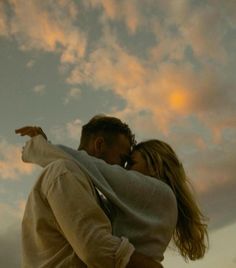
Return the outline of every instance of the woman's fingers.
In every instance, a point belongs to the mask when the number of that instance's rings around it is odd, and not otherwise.
[[[46,135],[42,129],[41,127],[37,127],[37,130],[39,134],[41,134],[47,141],[47,136]]]
[[[20,134],[22,136],[28,136],[32,137],[36,136],[40,134],[46,139],[47,139],[47,136],[46,135],[40,127],[32,126],[26,126],[15,130],[16,135],[17,134]]]
[[[18,134],[24,134],[27,130],[28,132],[29,127],[30,128],[32,127],[26,126],[15,130],[15,133]]]
[[[19,129],[16,129],[15,132],[17,134],[21,134],[19,135],[23,136],[27,135],[32,137],[32,135],[36,134],[37,130],[36,132],[36,127],[28,126],[24,127],[23,127]]]

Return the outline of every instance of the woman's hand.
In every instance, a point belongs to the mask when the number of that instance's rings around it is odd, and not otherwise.
[[[46,135],[40,127],[32,126],[26,126],[15,130],[16,135],[17,134],[21,134],[19,135],[24,136],[34,137],[38,135],[42,135],[47,141],[47,137]]]

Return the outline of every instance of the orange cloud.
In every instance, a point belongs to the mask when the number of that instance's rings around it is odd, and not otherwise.
[[[138,2],[135,0],[131,0],[133,1],[125,1],[123,2],[124,18],[127,26],[131,33],[135,33],[137,29],[137,27],[141,24],[143,19],[140,12],[138,8]]]
[[[0,35],[6,36],[8,35],[7,28],[7,16],[6,18],[4,3],[2,2],[0,2]]]
[[[34,170],[33,166],[32,165],[23,163],[21,159],[21,147],[14,145],[10,144],[6,141],[0,137],[0,179],[5,180],[17,180],[23,175],[27,175],[31,174]]]
[[[200,6],[196,9],[192,8],[191,4],[186,1],[184,5],[178,9],[172,9],[172,16],[171,20],[176,22],[183,39],[186,44],[190,44],[194,54],[199,59],[204,61],[210,59],[214,61],[222,63],[226,63],[228,59],[227,52],[223,44],[225,30],[230,26],[225,23],[224,17],[229,15],[224,14],[225,10],[229,5],[229,2],[223,7],[221,2],[217,0],[214,5],[207,4]]]
[[[208,66],[196,71],[192,65],[185,61],[181,65],[172,63],[163,63],[158,66],[153,62],[148,60],[142,60],[136,56],[131,54],[117,44],[116,38],[109,30],[105,32],[103,40],[98,44],[98,48],[91,53],[86,61],[81,61],[71,74],[67,81],[72,84],[89,84],[95,89],[111,90],[126,101],[127,106],[122,115],[130,119],[132,113],[138,115],[139,112],[144,110],[149,112],[149,119],[158,122],[153,125],[166,133],[173,123],[181,122],[182,117],[193,116],[202,122],[204,116],[210,111],[216,110],[222,107],[230,100],[227,94],[221,92],[224,86],[221,80],[219,71]],[[213,129],[213,127],[203,121],[205,125]]]
[[[65,142],[67,145],[72,141],[73,143],[76,142],[72,147],[76,147],[78,146],[81,134],[81,130],[83,123],[79,118],[77,118],[73,120],[62,125],[56,125],[52,127],[51,126],[50,132],[53,137],[54,137],[53,140],[54,143],[61,143]]]
[[[108,18],[113,19],[114,19],[118,16],[117,15],[118,2],[114,0],[104,0],[100,1],[100,5],[102,5],[104,9],[105,13],[108,17]],[[99,1],[94,1],[98,3],[99,3]]]
[[[84,3],[88,8],[89,6],[94,8],[98,7],[102,7],[103,8],[103,12],[102,17],[103,17],[103,21],[111,20],[119,22],[119,21],[123,21],[126,25],[128,29],[131,33],[135,33],[139,25],[142,24],[143,18],[140,11],[139,1],[135,0],[131,0],[127,1],[123,0],[118,1],[114,0],[86,0]]]
[[[23,0],[12,0],[10,5],[14,14],[8,28],[9,33],[16,37],[22,48],[27,49],[40,49],[60,53],[62,62],[74,63],[66,65],[72,72],[66,81],[74,86],[64,102],[69,102],[71,97],[79,97],[79,84],[85,84],[96,90],[109,90],[123,99],[127,106],[121,111],[116,107],[112,107],[112,113],[134,123],[136,129],[145,135],[158,133],[167,135],[172,128],[182,124],[190,124],[187,118],[194,118],[201,127],[206,131],[210,130],[215,142],[221,143],[223,131],[228,128],[235,129],[235,104],[233,92],[234,86],[229,84],[226,76],[220,65],[213,65],[211,61],[225,62],[229,56],[222,42],[225,34],[234,24],[232,5],[224,4],[226,8],[221,8],[222,2],[215,0],[215,6],[201,5],[194,9],[189,1],[174,2],[168,1],[160,1],[156,4],[151,1],[147,4],[150,10],[158,7],[163,15],[160,20],[158,14],[150,13],[150,18],[142,9],[139,1],[92,0],[84,1],[82,7],[86,6],[88,10],[98,8],[102,15],[102,19],[97,18],[102,28],[102,34],[93,49],[85,52],[86,46],[86,36],[76,24],[79,14],[78,6],[72,1],[62,0],[45,4],[35,0],[28,1],[23,4]],[[151,46],[144,49],[143,57],[138,56],[126,47],[125,40],[120,40],[115,27],[111,22],[124,22],[131,33],[136,33],[140,25],[156,38],[156,42]],[[63,128],[66,128],[70,137],[77,137],[73,122]],[[194,139],[194,144],[202,149],[207,147],[207,142],[203,139]],[[231,19],[221,19],[229,13]],[[2,25],[7,25],[4,18]],[[210,34],[207,29],[211,28]],[[82,57],[87,52],[86,57]]]
[[[193,82],[202,77],[183,61],[180,67],[162,62],[164,58],[171,60],[185,60],[185,48],[190,45],[196,55],[205,60],[205,56],[223,59],[225,55],[221,44],[222,34],[220,30],[224,25],[222,21],[217,18],[217,9],[200,7],[196,10],[191,8],[191,4],[187,2],[175,3],[161,3],[155,4],[148,2],[148,6],[159,7],[165,14],[165,19],[161,21],[158,17],[152,17],[145,16],[138,1],[91,0],[83,1],[83,5],[92,8],[102,7],[103,15],[110,20],[120,20],[125,22],[130,31],[134,33],[139,25],[143,26],[150,25],[152,32],[159,42],[148,50],[149,57],[145,62],[120,48],[114,32],[113,37],[109,30],[109,24],[107,20],[103,21],[103,35],[96,49],[88,55],[89,60],[85,62],[80,58],[85,55],[86,41],[85,35],[75,24],[79,11],[78,6],[72,1],[61,0],[54,3],[44,5],[35,0],[31,0],[23,4],[22,0],[11,0],[11,5],[14,15],[11,21],[9,29],[10,34],[15,36],[21,45],[22,49],[40,49],[61,53],[61,62],[66,63],[77,63],[68,79],[69,83],[89,83],[96,87],[110,89],[125,99],[132,109],[142,109],[146,107],[157,115],[162,113],[160,121],[166,122],[171,120],[171,114],[167,111],[173,110],[182,115],[187,114],[195,109],[201,94],[194,92]],[[214,25],[217,21],[218,28],[212,31],[214,38],[206,32],[204,24]],[[175,88],[185,88],[182,97],[175,92]],[[176,25],[176,33],[169,30],[171,24]],[[168,109],[163,113],[163,107]],[[172,82],[173,76],[176,84]],[[185,16],[190,12],[191,16]]]
[[[66,124],[66,128],[68,135],[68,137],[75,140],[79,143],[79,140],[81,135],[82,123],[80,119],[78,118],[72,121],[73,122],[69,122]]]
[[[77,17],[78,9],[77,5],[71,0],[66,1],[62,0],[45,4],[36,0],[30,0],[26,2],[23,0],[12,0],[8,2],[11,9],[12,15],[9,19],[7,30],[9,36],[14,36],[20,45],[21,49],[25,50],[34,49],[60,53],[62,62],[68,62],[72,63],[74,62],[84,55],[86,47],[86,36],[74,25]]]

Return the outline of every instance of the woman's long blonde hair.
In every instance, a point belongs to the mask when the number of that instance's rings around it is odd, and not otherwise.
[[[207,249],[208,241],[207,225],[205,222],[205,218],[201,212],[193,195],[186,175],[182,164],[173,150],[167,143],[159,140],[147,140],[149,141],[141,142],[134,147],[134,151],[139,151],[146,161],[149,169],[153,176],[167,183],[172,189],[176,197],[178,209],[178,218],[176,227],[173,235],[173,239],[180,253],[185,259],[195,260],[203,257]]]

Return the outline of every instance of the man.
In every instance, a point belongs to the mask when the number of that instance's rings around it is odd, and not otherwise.
[[[102,196],[97,191],[87,175],[79,169],[73,162],[61,160],[59,160],[45,168],[29,197],[26,207],[22,227],[23,249],[23,267],[87,267],[99,267],[103,268],[116,267],[160,267],[156,263],[143,255],[135,252],[133,246],[124,238],[119,238],[111,235],[112,232],[109,220],[100,207],[109,215],[108,208],[105,207],[101,201]],[[124,165],[134,142],[134,136],[127,125],[123,123],[117,118],[100,116],[96,116],[89,121],[90,122],[83,127],[79,149],[86,150],[88,154],[102,159],[111,164],[115,164]],[[15,131],[23,136],[28,135],[32,137],[38,134],[42,134],[46,139],[45,135],[40,128],[26,127]]]

